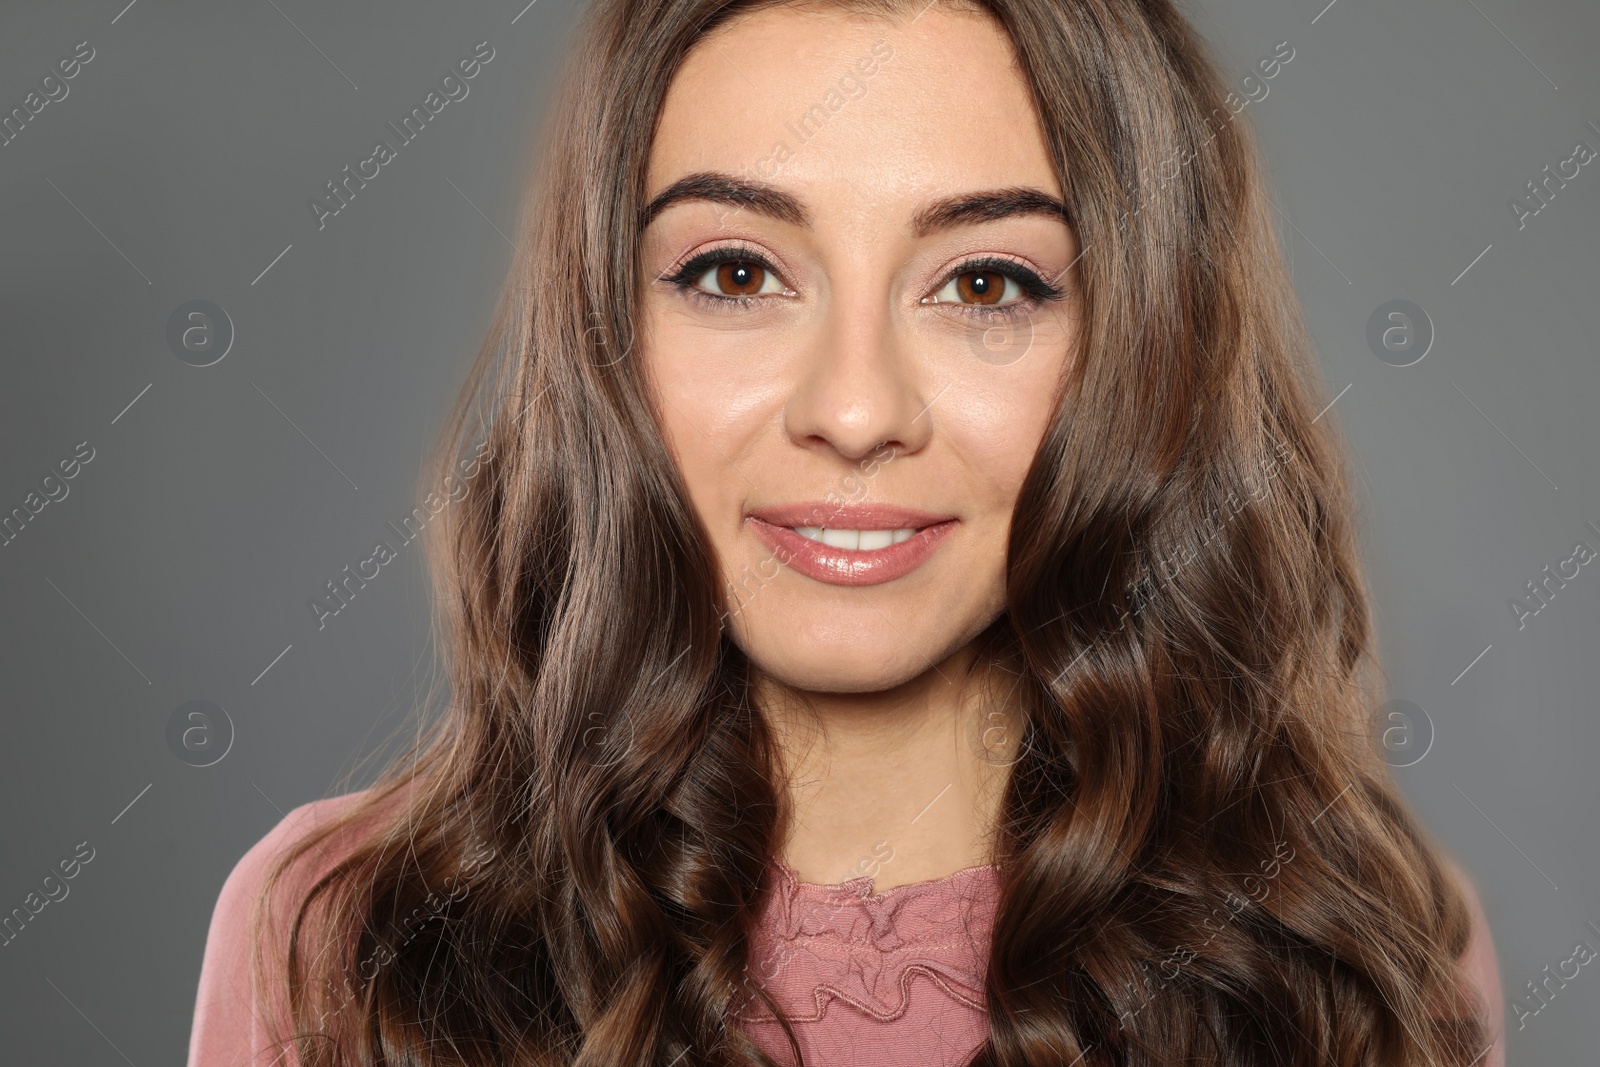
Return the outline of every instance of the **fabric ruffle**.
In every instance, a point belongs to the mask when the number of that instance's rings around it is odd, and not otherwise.
[[[749,947],[749,978],[779,1005],[793,1023],[821,1019],[830,1000],[837,999],[874,1018],[889,1022],[906,1014],[914,980],[923,975],[956,1001],[981,1011],[989,941],[998,895],[998,870],[992,865],[968,867],[938,879],[894,887],[874,894],[872,878],[863,876],[830,886],[799,882],[795,870],[774,858],[769,893]],[[772,1020],[772,1013],[754,996],[747,993],[733,1011],[739,1019]]]

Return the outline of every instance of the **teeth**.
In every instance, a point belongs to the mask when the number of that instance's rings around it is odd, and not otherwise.
[[[918,532],[914,527],[890,530],[847,530],[816,527],[797,527],[793,530],[805,538],[838,548],[867,551],[885,548],[908,540]]]
[[[833,547],[855,550],[859,548],[860,531],[852,530],[835,530],[826,528],[822,530],[820,539],[823,544]]]

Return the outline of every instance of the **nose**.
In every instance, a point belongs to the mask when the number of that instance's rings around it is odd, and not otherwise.
[[[926,375],[906,339],[897,332],[887,303],[880,289],[875,297],[863,295],[837,301],[821,329],[799,355],[804,361],[784,412],[785,427],[792,442],[807,449],[830,449],[849,461],[857,461],[888,445],[900,456],[920,451],[931,437],[933,419]]]

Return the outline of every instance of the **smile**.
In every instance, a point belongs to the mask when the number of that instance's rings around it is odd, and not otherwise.
[[[832,547],[856,550],[876,550],[908,540],[918,532],[916,528],[903,528],[892,530],[860,530],[830,529],[819,527],[792,527],[793,531],[803,537]]]
[[[778,560],[800,575],[831,585],[863,586],[881,584],[908,575],[927,561],[958,522],[954,517],[887,505],[797,504],[754,509],[747,517],[748,526]]]

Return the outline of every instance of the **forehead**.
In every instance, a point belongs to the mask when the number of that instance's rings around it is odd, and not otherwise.
[[[916,16],[867,16],[830,7],[782,6],[744,16],[702,39],[689,53],[670,86],[651,151],[647,184],[651,196],[687,173],[721,171],[794,189],[810,202],[836,195],[882,200],[921,199],[957,188],[1027,185],[1061,195],[1026,82],[1003,30],[986,14],[933,7]]]

